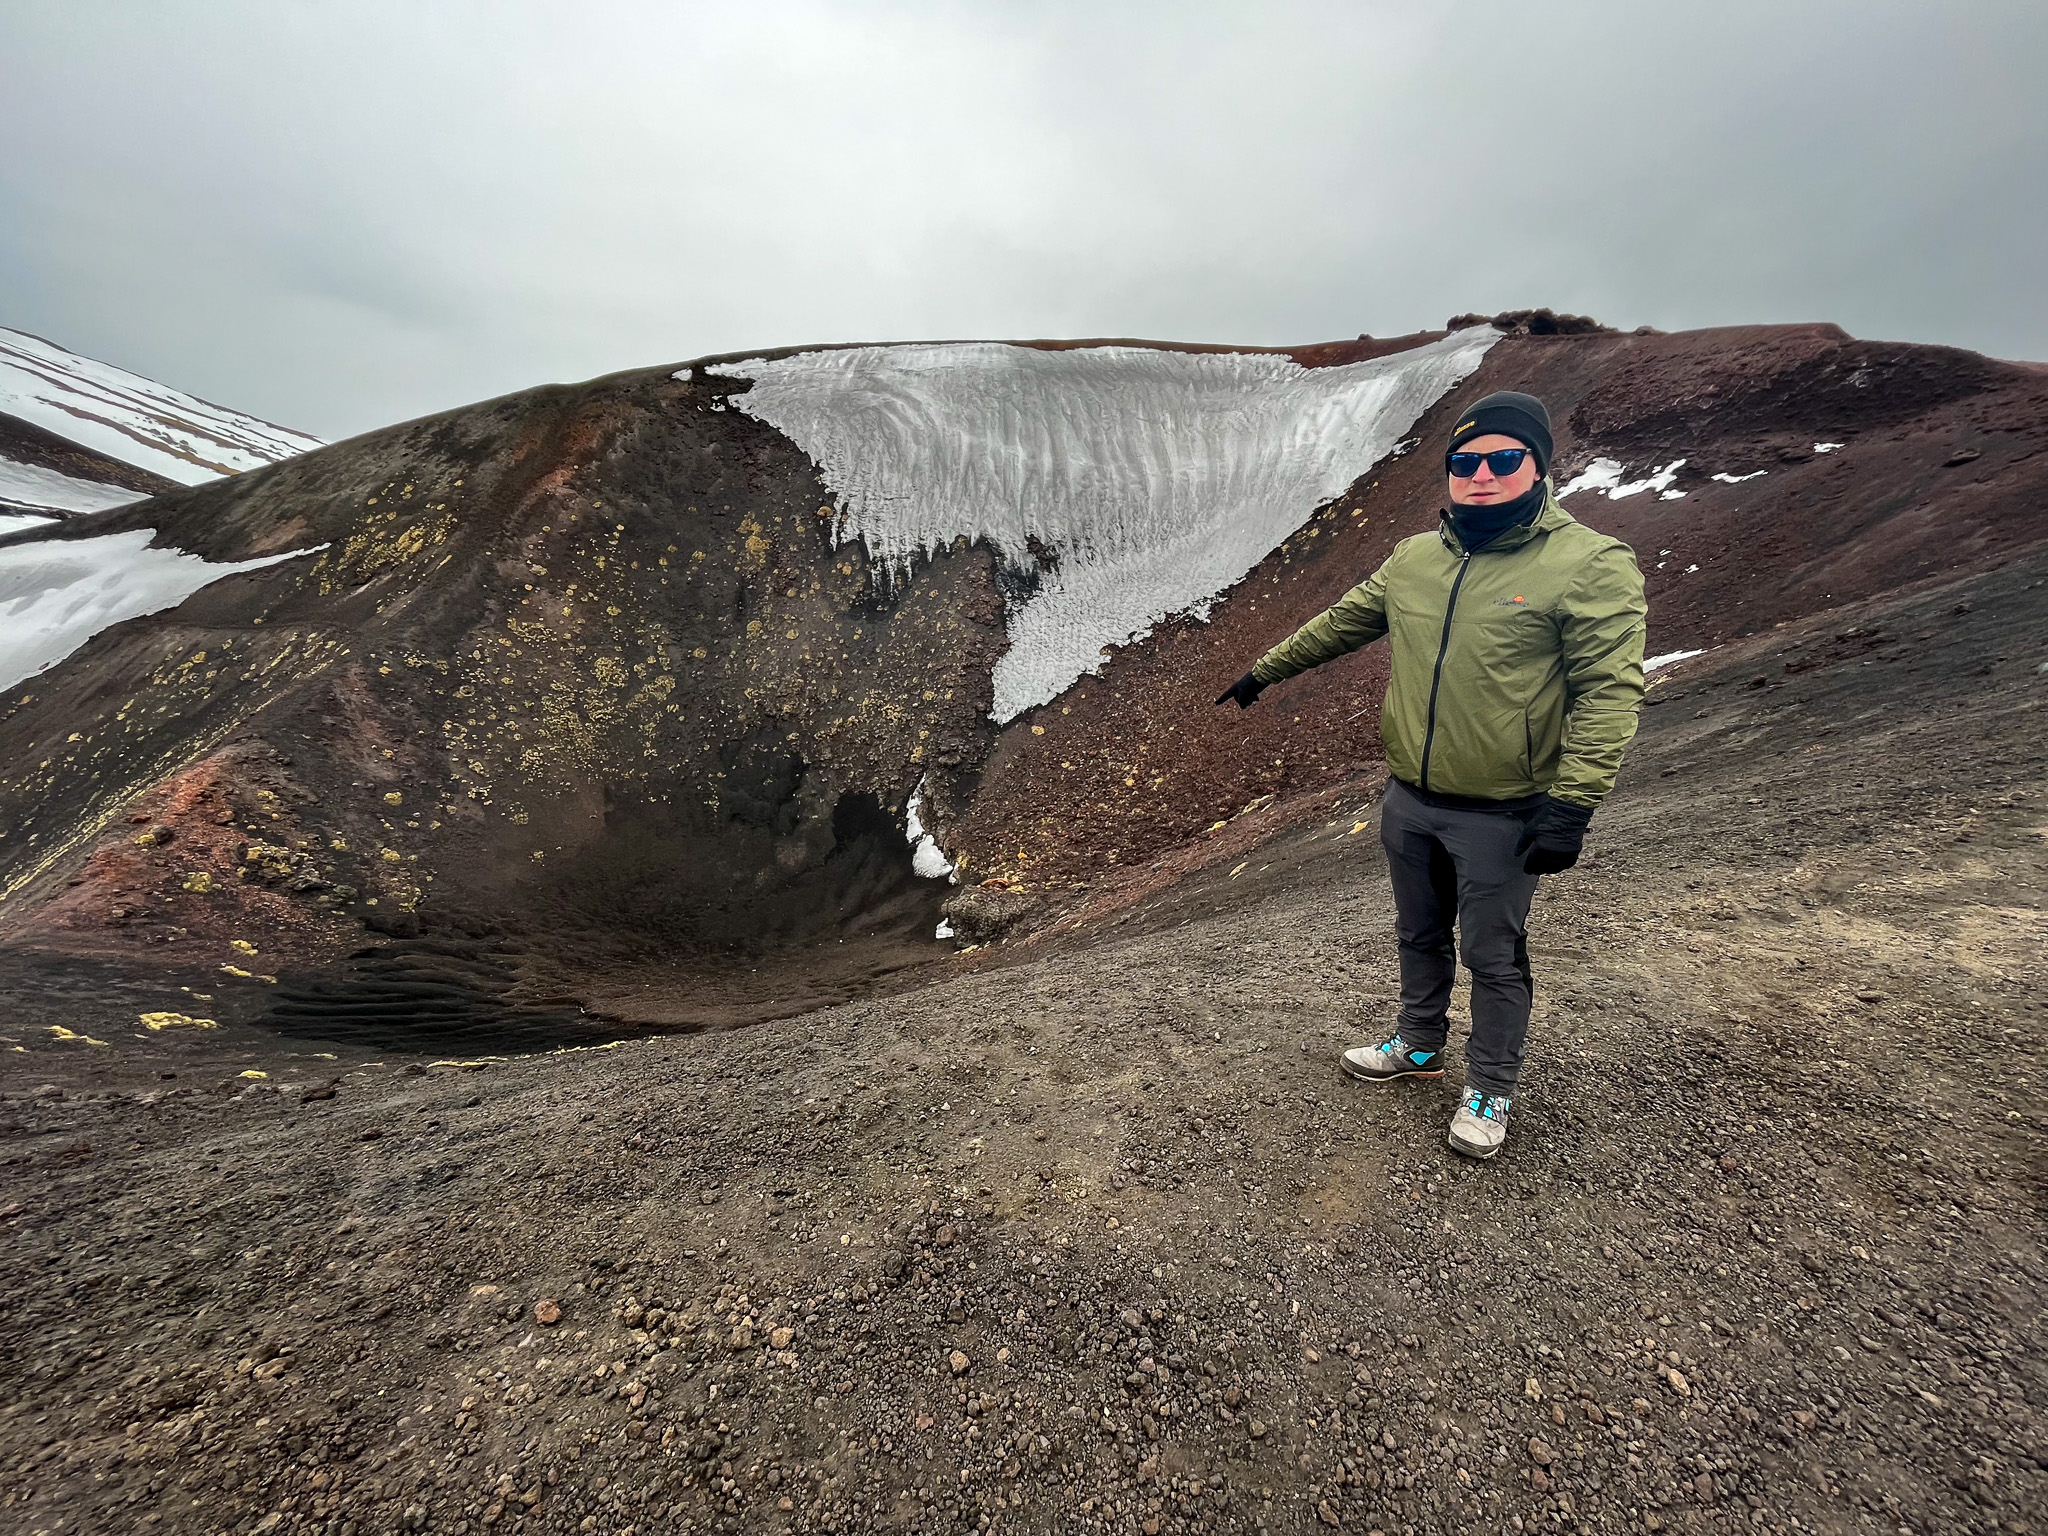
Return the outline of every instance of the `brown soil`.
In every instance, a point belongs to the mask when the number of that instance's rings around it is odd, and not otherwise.
[[[2048,885],[2043,556],[1733,642],[1662,681],[1588,860],[1538,900],[1536,1043],[1508,1148],[1495,1165],[1464,1164],[1443,1147],[1449,1088],[1350,1084],[1333,1058],[1384,1022],[1395,995],[1391,919],[1366,779],[1322,815],[1050,937],[972,954],[934,986],[732,1033],[461,1064],[286,1041],[242,1023],[146,1032],[104,974],[43,967],[7,1041],[5,1245],[0,1510],[14,1531],[582,1531],[2035,1530],[2044,1516],[2041,1081]]]

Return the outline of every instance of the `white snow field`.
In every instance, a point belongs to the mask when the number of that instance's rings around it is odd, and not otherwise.
[[[320,440],[204,401],[113,366],[83,357],[29,334],[0,328],[0,412],[37,425],[70,441],[183,484],[197,484],[225,475],[255,468],[323,446]]]
[[[1004,723],[1099,669],[1109,648],[1129,642],[1172,613],[1206,614],[1212,601],[1390,451],[1425,410],[1476,369],[1499,333],[1486,325],[1380,359],[1314,370],[1275,354],[1195,353],[1117,346],[1054,351],[996,343],[864,347],[718,365],[706,371],[755,381],[729,403],[786,434],[813,459],[840,506],[839,539],[857,538],[890,576],[960,537],[985,540],[1020,575],[1039,570],[1027,539],[1057,554],[1030,597],[1009,614],[1010,647],[995,668],[993,718]]]
[[[41,466],[23,463],[0,457],[0,513],[41,512],[92,513],[144,499],[144,492],[75,477]]]
[[[234,563],[213,563],[177,549],[149,547],[154,531],[139,529],[87,538],[40,540],[0,549],[0,690],[5,690],[64,658],[100,631],[120,621],[171,608],[213,581],[316,552],[326,545]]]

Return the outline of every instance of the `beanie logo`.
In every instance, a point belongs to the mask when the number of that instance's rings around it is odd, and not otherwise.
[[[1454,429],[1454,433],[1461,433],[1465,431],[1476,424],[1476,417],[1463,423]]]

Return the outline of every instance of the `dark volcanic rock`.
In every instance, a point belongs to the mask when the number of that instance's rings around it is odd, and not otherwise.
[[[948,897],[941,907],[942,914],[952,925],[959,939],[971,943],[994,943],[1001,939],[1043,906],[1043,902],[1027,893],[1001,888],[966,887]]]

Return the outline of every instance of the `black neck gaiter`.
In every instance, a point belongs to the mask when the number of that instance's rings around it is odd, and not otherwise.
[[[1546,483],[1540,478],[1529,491],[1509,502],[1482,506],[1452,504],[1446,512],[1460,543],[1467,553],[1476,553],[1507,530],[1532,520],[1540,510],[1545,500]]]

